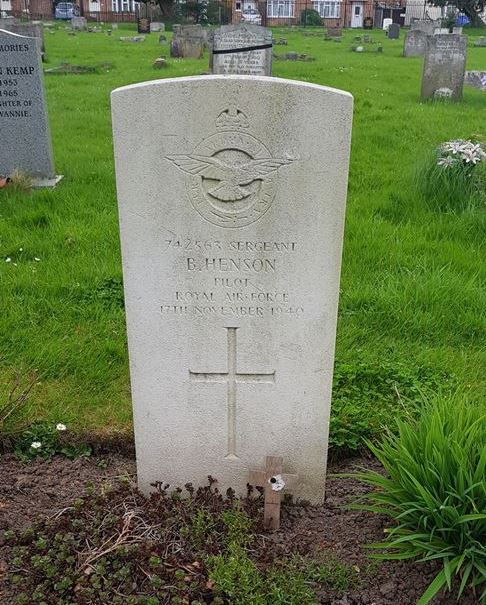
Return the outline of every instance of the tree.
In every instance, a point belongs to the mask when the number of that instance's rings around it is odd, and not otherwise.
[[[473,27],[481,27],[486,26],[480,14],[486,10],[486,0],[428,0],[429,4],[440,7],[447,7],[456,8],[463,13],[469,18],[470,22]]]

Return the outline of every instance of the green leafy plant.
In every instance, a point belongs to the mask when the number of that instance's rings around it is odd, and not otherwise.
[[[441,144],[418,171],[417,181],[425,201],[432,209],[445,212],[460,212],[486,206],[486,189],[484,185],[486,181],[486,155],[483,142],[476,140],[465,140],[459,139]]]
[[[19,459],[26,462],[38,458],[49,459],[56,454],[60,454],[70,458],[74,458],[82,456],[89,456],[91,453],[91,448],[85,444],[70,444],[64,436],[67,427],[61,423],[55,425],[45,422],[39,422],[32,425],[22,432],[16,443],[15,453]]]
[[[458,597],[462,595],[467,585],[478,592],[478,602],[486,603],[486,482],[484,472],[486,465],[486,412],[483,406],[471,403],[460,397],[436,399],[425,403],[418,420],[398,420],[398,434],[389,433],[379,445],[367,444],[383,465],[387,474],[370,471],[352,475],[376,489],[352,507],[387,515],[395,523],[386,530],[387,539],[370,547],[385,550],[372,556],[383,559],[417,559],[421,561],[441,561],[442,568],[416,605],[426,605],[438,591],[445,587],[452,591],[452,577],[459,576]]]
[[[322,24],[322,20],[319,14],[316,10],[307,8],[301,11],[300,17],[300,21],[301,25],[314,26],[319,26]]]

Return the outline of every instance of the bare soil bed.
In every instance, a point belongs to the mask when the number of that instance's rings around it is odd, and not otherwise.
[[[383,539],[385,519],[371,513],[343,509],[343,505],[368,489],[355,480],[332,477],[334,473],[350,472],[359,468],[379,468],[375,460],[364,458],[355,458],[330,464],[325,503],[321,506],[290,505],[284,507],[281,531],[266,535],[264,542],[282,556],[298,553],[319,557],[324,553],[332,553],[336,558],[357,570],[360,575],[359,586],[338,596],[325,586],[318,588],[318,604],[323,605],[414,605],[437,572],[437,566],[407,562],[382,562],[371,566],[362,545]],[[22,531],[38,520],[55,517],[93,486],[98,487],[107,482],[115,484],[123,478],[135,479],[135,464],[132,457],[118,454],[110,454],[102,457],[80,458],[74,461],[59,457],[50,460],[23,464],[12,455],[0,456],[0,604],[11,605],[15,602],[16,590],[8,580],[11,561],[11,548],[4,535],[6,530]],[[458,603],[452,594],[441,594],[433,601],[434,605],[452,605]],[[460,605],[473,605],[478,602],[474,595],[468,594],[461,598]],[[137,502],[144,508],[144,499],[137,495]],[[254,510],[261,515],[261,502]],[[210,593],[204,602],[211,603]]]

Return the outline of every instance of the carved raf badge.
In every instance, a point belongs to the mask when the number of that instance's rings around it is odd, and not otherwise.
[[[191,203],[203,218],[218,226],[234,228],[249,225],[263,216],[271,205],[275,196],[275,174],[278,169],[293,162],[292,158],[273,158],[266,146],[244,130],[250,126],[248,120],[244,113],[233,107],[222,112],[216,120],[216,127],[220,131],[201,142],[194,150],[193,154],[169,155],[166,158],[192,177],[190,189]]]

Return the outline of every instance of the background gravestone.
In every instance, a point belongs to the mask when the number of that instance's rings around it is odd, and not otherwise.
[[[424,32],[429,35],[433,34],[436,28],[441,28],[441,19],[433,20],[428,20],[415,20],[411,22],[410,26],[410,30],[413,31],[419,30]]]
[[[44,28],[42,23],[20,22],[15,19],[2,19],[0,22],[0,29],[35,39],[40,52],[43,60],[45,53],[44,32]]]
[[[239,25],[226,25],[214,31],[210,65],[213,74],[233,74],[270,76],[272,68],[272,33],[269,29],[256,25],[243,24]]]
[[[464,83],[475,88],[482,90],[486,90],[486,71],[466,71]]]
[[[400,25],[395,23],[391,23],[388,28],[387,37],[390,39],[399,39],[400,35]]]
[[[454,100],[460,100],[462,97],[465,72],[467,47],[467,36],[451,34],[439,34],[427,37],[422,83],[421,95],[423,99],[432,98],[448,97]]]
[[[426,42],[427,34],[421,30],[416,29],[407,31],[405,36],[404,43],[403,57],[418,56],[423,56],[425,53]]]
[[[259,468],[266,455],[283,456],[286,470],[300,476],[293,495],[316,502],[323,501],[340,268],[351,129],[352,97],[347,93],[307,83],[270,78],[234,75],[169,79],[121,88],[111,93],[116,165],[139,486],[147,493],[151,482],[159,479],[174,485],[207,485],[207,474],[214,475],[223,493],[230,486],[244,495],[250,469]],[[144,107],[135,118],[132,107]]]
[[[204,46],[207,40],[207,34],[203,29],[201,25],[173,25],[173,37],[171,41],[170,51],[171,57],[190,58],[200,59],[203,55]]]
[[[477,39],[473,43],[475,47],[486,47],[486,37],[485,37],[482,36]]]
[[[165,24],[161,22],[151,22],[150,25],[150,32],[153,33],[164,32],[165,30]]]
[[[76,16],[71,18],[71,26],[73,30],[80,31],[86,31],[87,29],[87,19],[84,17]]]
[[[0,176],[10,176],[16,169],[25,172],[35,179],[34,186],[54,186],[59,179],[54,172],[52,149],[45,98],[40,54],[36,39],[0,30],[0,76],[2,80],[2,91],[8,91],[9,95],[2,95],[0,102],[1,135],[2,141],[0,148]]]

